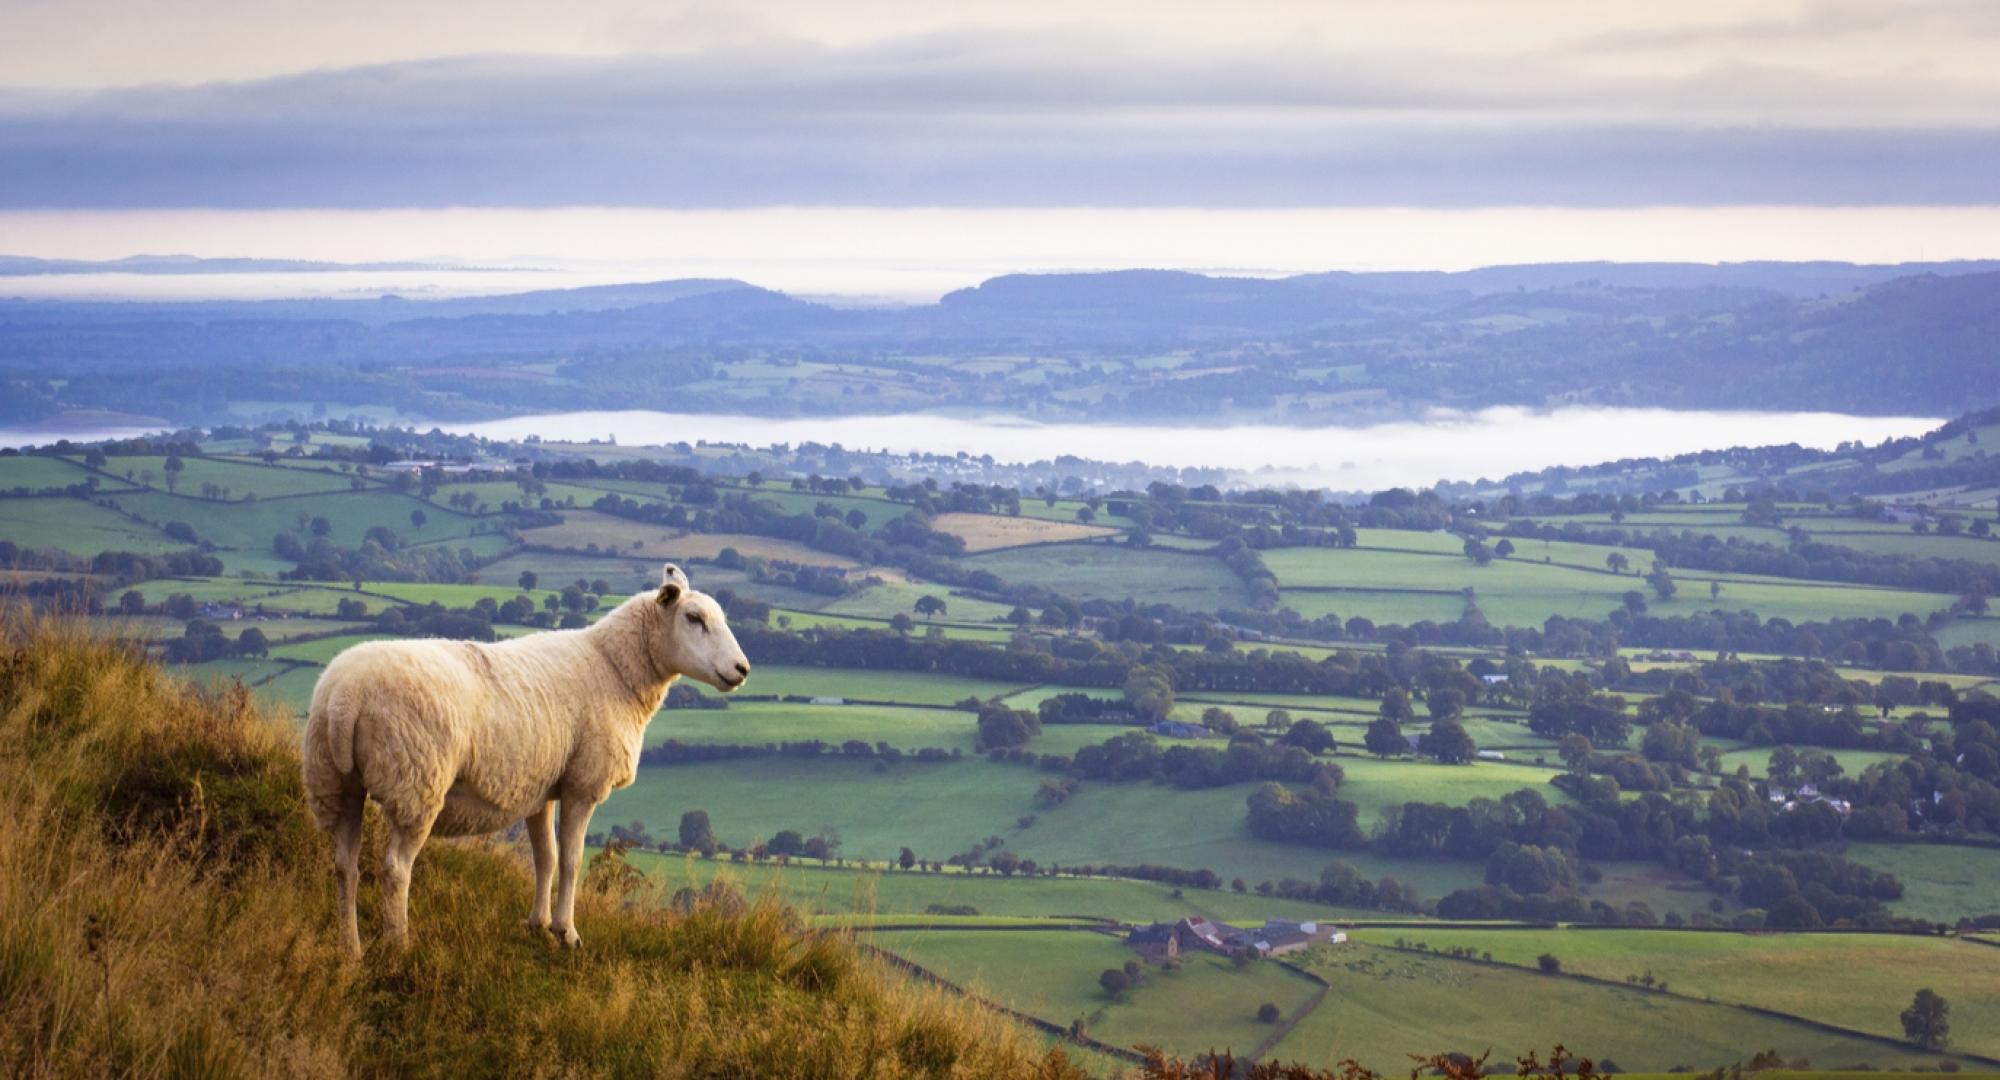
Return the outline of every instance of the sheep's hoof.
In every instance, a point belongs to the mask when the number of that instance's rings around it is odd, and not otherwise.
[[[548,933],[550,929],[550,923],[547,921],[530,918],[524,921],[524,927],[533,932]]]
[[[581,937],[572,926],[558,929],[550,928],[552,932],[564,948],[578,948],[581,944]]]

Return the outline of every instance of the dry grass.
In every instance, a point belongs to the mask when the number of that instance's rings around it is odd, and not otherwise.
[[[416,944],[403,955],[374,950],[360,962],[343,961],[336,941],[328,844],[304,819],[291,726],[238,691],[212,694],[166,676],[132,647],[87,637],[81,629],[15,619],[0,640],[0,780],[13,805],[0,837],[0,1072],[20,1076],[644,1075],[702,1077],[1077,1077],[1076,1069],[1003,1019],[899,980],[860,957],[843,936],[811,933],[782,905],[704,902],[677,914],[637,891],[615,862],[596,867],[579,911],[586,947],[567,953],[520,926],[530,890],[516,852],[483,844],[433,843],[420,860],[412,898]],[[373,881],[367,882],[363,932],[375,928]],[[371,821],[369,866],[379,863],[379,840]]]
[[[965,541],[967,551],[973,553],[1028,545],[1093,538],[1112,534],[1117,531],[1103,526],[977,513],[952,512],[939,515],[932,522],[933,530],[958,536]]]

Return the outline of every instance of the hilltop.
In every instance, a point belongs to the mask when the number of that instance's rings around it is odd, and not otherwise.
[[[10,792],[10,823],[0,838],[0,1068],[12,1075],[259,1076],[531,1074],[706,1076],[1082,1076],[1059,1051],[1046,1051],[1001,1018],[888,975],[840,934],[807,932],[788,909],[770,901],[745,905],[725,888],[673,912],[615,857],[598,859],[581,905],[592,945],[567,955],[520,927],[528,887],[518,857],[503,845],[439,844],[426,854],[414,900],[425,933],[406,956],[374,952],[357,965],[338,957],[326,844],[305,821],[290,723],[267,713],[242,690],[208,693],[166,675],[134,649],[47,622],[11,622],[0,653],[0,785]]]

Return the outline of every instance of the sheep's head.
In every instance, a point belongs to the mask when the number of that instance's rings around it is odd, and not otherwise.
[[[655,647],[664,650],[664,667],[728,693],[738,689],[748,678],[751,666],[729,627],[723,609],[712,597],[692,589],[685,574],[675,565],[665,566],[662,583],[654,596],[665,620],[665,630]]]

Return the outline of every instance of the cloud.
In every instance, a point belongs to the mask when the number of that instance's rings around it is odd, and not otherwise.
[[[256,81],[92,91],[0,92],[0,206],[19,208],[217,207],[942,205],[951,206],[1653,205],[1990,203],[2000,148],[1995,89],[1917,74],[1888,77],[1740,62],[1665,75],[1611,74],[1529,54],[1334,53],[1308,43],[1201,50],[1107,32],[953,32],[917,35],[849,48],[765,39],[683,54],[605,59],[481,55],[330,70]]]

